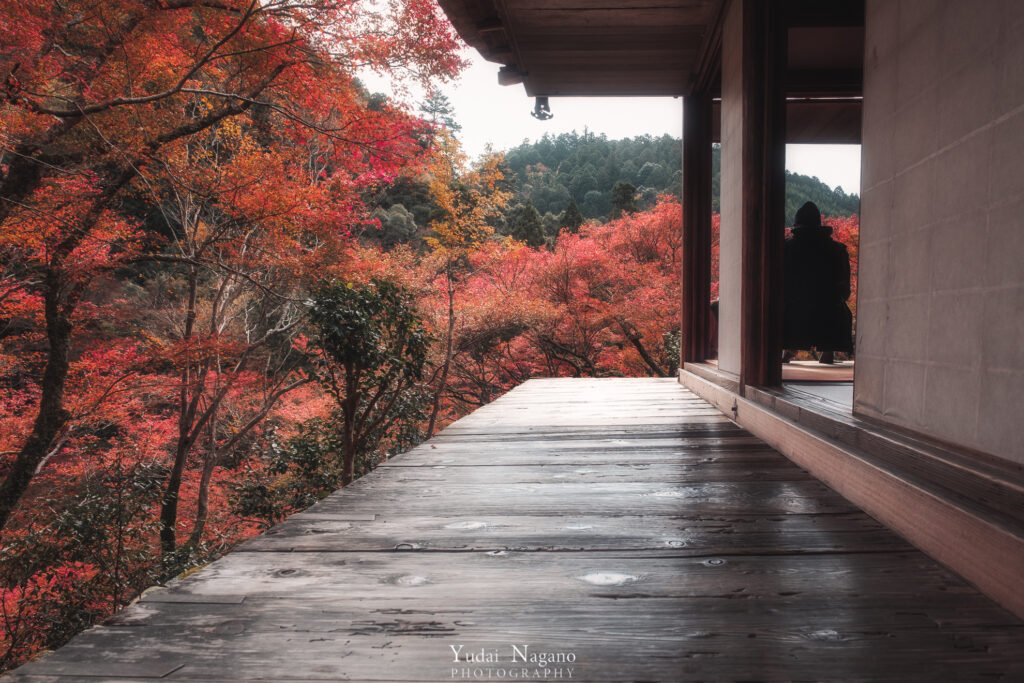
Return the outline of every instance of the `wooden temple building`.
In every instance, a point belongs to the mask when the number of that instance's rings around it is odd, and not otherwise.
[[[666,95],[683,97],[683,365],[678,379],[534,379],[208,566],[145,593],[135,605],[8,675],[12,683],[166,681],[735,681],[925,681],[1024,680],[1024,134],[1024,1],[1005,0],[438,0],[463,39],[493,63],[499,81],[553,101],[564,95]],[[785,142],[859,142],[862,146],[859,293],[852,391],[836,401],[787,380],[780,365]],[[717,354],[709,347],[712,143],[721,140],[720,288]]]

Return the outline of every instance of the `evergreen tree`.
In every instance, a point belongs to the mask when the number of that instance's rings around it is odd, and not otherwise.
[[[461,126],[456,122],[454,114],[454,108],[447,96],[440,92],[435,91],[429,94],[424,102],[420,105],[419,110],[424,113],[424,118],[430,122],[444,127],[454,134],[461,131]]]
[[[577,232],[584,222],[584,218],[577,205],[574,199],[570,199],[567,207],[563,213],[560,221],[561,227],[573,233]]]
[[[637,211],[645,211],[657,205],[658,193],[654,188],[647,188],[641,188],[638,192],[639,199],[637,203]],[[676,193],[677,197],[680,193]]]
[[[512,227],[512,237],[532,247],[538,247],[545,244],[544,231],[540,216],[533,204],[528,199],[518,212]]]
[[[357,460],[369,456],[378,462],[384,454],[374,452],[390,436],[405,431],[403,423],[421,424],[425,416],[425,397],[419,394],[418,401],[408,399],[417,394],[432,339],[416,310],[413,295],[402,286],[386,280],[375,279],[367,284],[333,282],[323,285],[315,292],[310,311],[310,319],[314,335],[309,362],[315,378],[335,401],[332,419],[336,424],[331,431],[339,437],[336,451],[342,456],[341,483],[345,487],[354,480]]]
[[[668,184],[670,175],[663,165],[653,162],[646,162],[640,169],[637,174],[637,180],[641,185],[658,188],[663,188]]]
[[[585,196],[581,206],[581,211],[585,217],[599,219],[608,215],[611,210],[611,203],[609,197],[609,193],[604,193],[597,191],[590,191]]]
[[[583,200],[588,192],[599,191],[595,172],[592,165],[586,164],[578,172],[574,174],[570,182],[570,190],[574,198],[578,200]]]
[[[401,203],[394,205],[388,209],[378,208],[372,213],[372,217],[380,222],[380,230],[372,232],[371,236],[379,240],[382,246],[387,249],[401,243],[409,243],[416,237],[417,227],[413,214],[406,209]]]
[[[612,203],[612,210],[610,216],[613,220],[621,217],[625,214],[637,211],[636,201],[635,200],[636,190],[635,186],[627,182],[618,182],[612,189],[611,195]]]
[[[808,201],[812,201],[817,205],[824,216],[834,217],[851,215],[859,212],[859,197],[855,195],[848,195],[839,187],[834,190],[816,177],[812,177],[791,173],[787,171],[785,175],[786,181],[786,204],[785,213],[787,225],[791,225],[796,211],[802,204]]]
[[[638,169],[633,159],[626,159],[621,165],[619,169],[618,178],[625,182],[633,182],[636,178]]]
[[[556,237],[561,227],[560,222],[560,217],[550,212],[546,212],[541,218],[541,220],[544,232],[547,237]]]
[[[416,224],[422,226],[429,224],[437,215],[439,208],[431,194],[427,183],[423,180],[400,177],[392,184],[378,190],[367,197],[367,203],[372,206],[387,209],[399,204],[411,213]]]

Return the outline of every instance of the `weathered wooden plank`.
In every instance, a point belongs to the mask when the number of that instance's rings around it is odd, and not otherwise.
[[[640,656],[681,666],[696,656],[711,670],[667,670],[730,679],[765,676],[767,665],[778,678],[819,679],[836,660],[863,676],[894,674],[908,652],[940,651],[934,661],[923,657],[909,679],[921,674],[946,680],[965,680],[981,674],[1007,676],[1020,667],[1011,653],[1020,631],[1004,618],[992,620],[990,605],[964,604],[956,622],[941,621],[949,602],[926,607],[907,598],[850,600],[821,599],[812,606],[799,596],[785,595],[761,598],[708,596],[689,599],[595,597],[594,602],[548,601],[521,611],[519,600],[454,600],[443,608],[393,600],[369,611],[354,607],[341,595],[294,609],[286,599],[265,599],[228,607],[213,620],[197,605],[140,605],[133,618],[119,617],[114,627],[79,645],[79,658],[128,655],[126,642],[168,650],[173,643],[188,653],[187,665],[168,678],[188,680],[189,675],[221,676],[228,680],[314,678],[373,680],[445,680],[452,646],[463,645],[466,650],[497,650],[500,663],[510,663],[510,643],[546,651],[573,652],[579,663],[578,678],[585,680],[629,680],[647,673],[660,680],[683,680],[664,676],[666,669],[645,670],[642,661],[607,650],[606,643],[615,642]],[[253,654],[232,660],[216,656],[222,650]],[[419,662],[416,672],[395,666],[411,658]],[[994,652],[1004,658],[999,664],[989,654]]]
[[[668,548],[661,550],[546,553],[510,551],[461,553],[401,551],[358,553],[303,552],[299,553],[232,553],[165,590],[153,590],[145,595],[142,602],[159,602],[177,595],[275,597],[299,601],[324,600],[344,594],[346,600],[373,604],[388,600],[415,601],[439,610],[453,601],[521,600],[524,608],[551,601],[577,602],[592,599],[622,599],[632,596],[675,598],[740,596],[744,599],[793,592],[811,598],[883,599],[887,596],[960,593],[974,597],[978,594],[954,575],[919,553],[874,553],[686,557]]]
[[[879,603],[856,605],[822,602],[814,609],[800,609],[792,598],[777,598],[763,604],[731,599],[689,604],[675,600],[643,599],[643,616],[626,621],[622,612],[564,603],[543,606],[516,614],[513,604],[453,605],[451,609],[435,612],[409,608],[384,608],[369,614],[326,603],[321,609],[290,610],[286,602],[279,600],[242,605],[212,622],[192,605],[175,605],[167,618],[160,616],[163,635],[172,640],[199,641],[196,632],[251,651],[256,649],[325,652],[312,643],[331,643],[361,657],[388,642],[386,648],[423,662],[419,680],[441,679],[449,672],[431,668],[445,662],[441,653],[451,656],[450,645],[463,644],[466,650],[499,649],[499,658],[508,663],[510,642],[538,649],[575,652],[579,661],[578,678],[598,681],[609,668],[623,678],[642,669],[631,659],[625,666],[598,648],[611,639],[637,646],[642,640],[647,655],[680,663],[701,652],[724,678],[755,671],[758,664],[774,661],[779,670],[799,679],[818,678],[829,658],[875,658],[877,673],[900,662],[908,649],[942,646],[948,651],[939,658],[943,667],[953,666],[942,680],[971,678],[979,650],[1005,650],[1015,638],[1006,632],[1005,623],[985,623],[984,609],[966,607],[962,617],[979,623],[937,624],[935,616],[944,606],[929,611],[902,600],[894,610]],[[147,628],[145,619],[120,629],[122,637],[131,637],[134,629]],[[205,671],[218,665],[203,651],[197,656]],[[290,676],[311,674],[301,663],[291,668]],[[920,671],[938,674],[941,670],[922,660]],[[1008,673],[990,664],[979,671]],[[503,624],[516,635],[494,627],[495,622]],[[787,613],[786,623],[780,623],[779,613]],[[784,662],[781,651],[790,653]]]
[[[370,556],[357,572],[353,563],[317,562],[326,572],[318,576],[277,562],[272,576],[260,564],[251,568],[256,576],[237,577],[238,567],[217,579],[244,581],[250,594],[247,603],[224,605],[214,620],[200,604],[143,604],[114,620],[115,626],[76,641],[76,670],[106,671],[109,659],[133,658],[134,648],[178,654],[187,662],[171,679],[199,674],[237,680],[295,677],[372,680],[444,680],[451,645],[491,649],[519,642],[538,650],[576,653],[582,680],[625,680],[631,675],[671,681],[680,672],[707,677],[709,669],[676,669],[697,655],[717,677],[729,680],[763,674],[768,663],[780,678],[821,678],[822,667],[844,665],[863,675],[891,673],[912,652],[936,652],[934,660],[920,659],[914,673],[1003,674],[1013,671],[1012,648],[1022,635],[1014,619],[961,585],[957,579],[918,554],[813,558],[766,557],[718,563],[632,554],[571,555],[556,557],[554,572],[538,554],[460,555],[471,565],[454,571],[439,554],[400,553],[392,556],[413,562],[401,568]],[[642,570],[635,580],[593,587],[581,579],[625,560]],[[344,580],[345,592],[322,590],[327,570]],[[506,581],[494,581],[493,568],[475,560],[486,559],[506,565]],[[942,589],[941,599],[922,605],[920,593]],[[440,591],[430,577],[446,579],[456,573],[468,582],[446,581]],[[269,590],[274,581],[292,584],[287,590]],[[641,659],[659,661],[662,668],[647,669]],[[404,567],[422,574],[393,574]],[[268,590],[253,592],[253,580]],[[672,584],[671,592],[652,588]],[[609,652],[610,641],[623,649]],[[367,595],[379,585],[380,595]]]
[[[538,604],[515,615],[516,601],[497,600],[475,603],[456,602],[444,609],[392,600],[372,609],[351,602],[343,595],[316,602],[294,604],[282,598],[256,598],[223,608],[213,617],[201,603],[143,603],[108,620],[105,625],[119,629],[123,638],[133,631],[157,625],[169,629],[195,628],[199,632],[227,634],[289,631],[317,633],[330,632],[360,635],[391,632],[402,635],[483,632],[513,616],[520,629],[568,635],[585,631],[592,636],[628,629],[629,609],[595,609],[591,604],[560,601]],[[780,629],[808,633],[829,628],[854,631],[880,625],[885,630],[911,629],[934,631],[969,625],[978,628],[1014,627],[1013,622],[981,598],[973,602],[955,594],[927,605],[912,596],[888,596],[883,599],[863,595],[854,600],[824,597],[813,602],[789,593],[781,595],[717,599],[701,596],[688,599],[648,597],[617,598],[642,606],[646,617],[663,621],[652,638],[683,638],[697,631],[714,631],[726,635]],[[954,617],[947,614],[954,602],[959,604]]]
[[[667,455],[682,460],[710,455],[721,458],[740,457],[754,457],[747,454],[769,454],[777,459],[778,453],[755,438],[748,437],[666,438],[655,437],[642,439],[618,438],[589,438],[583,434],[576,438],[560,438],[552,433],[528,439],[466,439],[428,442],[405,454],[398,455],[382,464],[386,466],[417,466],[438,455],[467,459],[465,464],[473,466],[488,464],[475,456],[492,454],[493,443],[508,444],[513,447],[503,449],[502,459],[520,454],[529,454],[536,460],[536,464],[555,463],[550,459],[563,455],[577,454],[591,458],[622,454],[639,458],[648,455],[657,458]]]
[[[465,486],[441,483],[415,487],[415,491],[382,478],[374,478],[372,482],[356,483],[341,496],[331,497],[317,504],[314,510],[328,512],[355,506],[364,511],[377,512],[398,509],[414,514],[429,514],[442,509],[447,514],[514,514],[539,515],[620,514],[625,511],[642,509],[648,514],[830,514],[851,512],[857,509],[837,496],[827,495],[828,489],[815,480],[772,482],[716,482],[691,484],[615,483],[506,484]]]
[[[776,454],[761,452],[746,462],[731,461],[721,462],[695,462],[688,464],[677,462],[646,463],[642,462],[622,463],[607,463],[600,466],[579,467],[572,465],[546,464],[527,466],[511,466],[502,464],[504,459],[497,458],[494,465],[482,467],[466,465],[445,468],[403,467],[390,475],[389,479],[397,484],[434,482],[453,485],[512,484],[629,482],[636,483],[676,483],[810,480],[810,476],[786,463],[779,461]]]
[[[543,433],[551,430],[539,423],[528,414],[520,416],[511,416],[506,418],[500,415],[474,421],[470,430],[469,426],[456,423],[445,437],[449,437],[471,433],[475,434],[486,431],[491,434],[502,434],[519,433],[526,434]],[[667,426],[676,424],[685,419],[691,422],[702,422],[708,424],[719,424],[724,422],[720,412],[709,412],[696,416],[683,413],[666,413],[646,415],[642,419],[652,424]],[[572,426],[606,427],[611,419],[597,415],[586,419],[579,417],[574,418]],[[626,421],[624,425],[631,429]]]
[[[671,516],[581,516],[577,517],[527,516],[418,517],[409,515],[385,517],[371,523],[339,521],[326,514],[298,514],[269,532],[245,543],[240,551],[331,551],[336,552],[387,551],[399,548],[426,550],[498,551],[503,550],[545,551],[646,550],[671,549],[678,555],[793,553],[909,551],[911,546],[861,514],[816,516],[788,515],[773,518],[758,516],[687,518]]]
[[[758,444],[748,447],[719,447],[684,452],[670,449],[610,448],[595,449],[567,448],[550,449],[546,459],[544,451],[531,448],[518,448],[510,452],[502,453],[500,460],[495,459],[487,446],[477,445],[460,453],[440,449],[416,459],[395,458],[384,464],[383,468],[436,468],[475,467],[486,468],[496,466],[500,463],[506,466],[532,466],[547,463],[568,466],[598,466],[603,465],[668,463],[682,461],[696,465],[720,463],[732,463],[739,467],[756,465],[776,459],[777,453]]]
[[[669,447],[680,449],[693,448],[698,449],[726,445],[756,444],[765,448],[764,442],[741,430],[724,426],[707,429],[631,431],[625,428],[590,429],[566,427],[564,431],[553,429],[537,429],[530,432],[515,432],[495,433],[466,429],[460,432],[444,433],[427,443],[416,447],[412,452],[448,447],[457,448],[468,444],[476,446],[496,441],[506,442],[514,440],[519,448],[554,448],[560,445],[595,447],[605,446],[642,448]],[[586,444],[563,444],[567,441],[582,441]]]
[[[511,641],[501,630],[471,634],[461,643],[438,636],[381,634],[351,636],[311,633],[302,636],[262,633],[215,639],[222,646],[235,645],[247,655],[234,661],[219,657],[202,647],[210,639],[186,636],[181,646],[192,648],[186,664],[164,680],[318,680],[395,680],[430,681],[451,680],[452,646],[463,645],[464,651],[497,650],[500,663],[509,664],[511,644],[528,645],[534,651],[573,653],[575,678],[590,681],[662,680],[836,680],[834,672],[841,672],[839,680],[889,681],[928,680],[1019,680],[1023,668],[1014,658],[1013,639],[1005,630],[964,627],[955,634],[921,630],[872,630],[868,627],[860,631],[843,631],[831,628],[803,631],[775,631],[728,634],[696,629],[676,643],[619,632],[602,638],[554,636],[549,639],[527,631]],[[105,666],[95,651],[78,651],[83,665],[73,668],[68,679],[27,679],[32,680],[98,680],[82,677],[80,671],[102,672]],[[159,645],[159,637],[174,638],[174,631],[134,638],[145,648]],[[123,642],[98,644],[113,657],[127,654]],[[615,641],[628,656],[613,656],[604,642]],[[415,669],[401,665],[410,659],[419,663]],[[636,621],[646,627],[655,626],[642,617]],[[908,660],[916,663],[912,669],[902,669]],[[554,680],[529,675],[526,680]]]
[[[669,463],[682,459],[695,466],[721,464],[732,464],[738,467],[756,467],[767,463],[772,453],[761,449],[737,452],[711,450],[697,454],[680,455],[667,450],[621,452],[607,451],[584,451],[573,449],[566,449],[553,453],[549,462],[564,466],[581,468],[624,465],[650,465],[660,463]],[[384,470],[432,469],[441,470],[469,467],[486,469],[499,466],[536,466],[541,455],[533,451],[526,451],[503,454],[500,461],[489,456],[484,450],[475,453],[454,455],[443,452],[417,462],[397,461],[387,466]]]

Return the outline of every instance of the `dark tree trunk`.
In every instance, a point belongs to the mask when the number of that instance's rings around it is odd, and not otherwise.
[[[354,481],[354,469],[356,449],[355,423],[359,400],[359,383],[354,368],[350,365],[345,367],[346,396],[342,405],[343,417],[342,451],[342,486],[347,486]]]
[[[427,430],[427,439],[433,436],[441,398],[446,385],[453,353],[453,342],[455,322],[454,307],[454,291],[449,273],[448,279],[448,318],[445,356],[437,389],[435,393]]]
[[[207,423],[209,439],[208,449],[204,463],[197,496],[197,505],[195,521],[188,543],[190,547],[197,547],[202,539],[208,517],[209,505],[209,491],[213,472],[217,463],[218,454],[216,440],[216,410]]]
[[[58,244],[45,271],[43,286],[45,324],[49,345],[42,381],[39,408],[32,429],[0,487],[0,530],[4,527],[68,417],[63,404],[70,359],[71,338],[73,329],[71,319],[81,295],[90,279],[84,275],[76,280],[65,269],[64,264],[90,232],[113,196],[129,181],[135,171],[130,169],[121,173],[96,199],[81,220],[79,228]],[[13,205],[11,197],[19,197],[19,193],[30,193],[41,181],[41,176],[28,167],[29,179],[12,179],[9,171],[0,186],[4,200],[0,205]],[[0,229],[9,213],[0,212]]]
[[[176,527],[178,512],[178,502],[182,477],[187,455],[195,439],[193,422],[198,405],[198,396],[201,389],[197,386],[190,391],[190,385],[197,380],[195,363],[188,359],[181,370],[179,396],[179,431],[174,460],[167,481],[161,503],[160,519],[161,523],[160,533],[161,551],[165,561],[176,551]],[[193,265],[189,274],[189,295],[187,303],[183,340],[188,340],[193,337],[195,322],[197,316],[196,307],[198,280],[197,270]]]
[[[45,316],[49,350],[42,380],[39,410],[31,431],[0,487],[0,530],[6,524],[15,507],[27,488],[39,465],[43,460],[67,418],[63,405],[64,393],[69,366],[70,344],[72,325],[70,321],[72,307],[61,304],[61,275],[51,270],[46,276],[45,305]]]
[[[166,560],[176,550],[176,535],[177,505],[187,449],[181,441],[179,441],[171,471],[168,478],[161,504],[160,518],[161,522],[160,537],[162,554]]]
[[[639,353],[642,359],[655,374],[657,377],[667,377],[668,373],[658,364],[643,345],[641,336],[633,324],[626,320],[620,317],[616,317],[616,321],[620,328],[623,332],[627,339]]]

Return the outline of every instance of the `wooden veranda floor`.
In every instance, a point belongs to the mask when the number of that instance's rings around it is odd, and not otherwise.
[[[1024,629],[1018,621],[671,380],[533,380],[449,427],[442,434],[182,581],[148,592],[135,606],[12,675],[13,681],[360,680],[421,681],[484,680],[976,680],[987,676],[1024,681]]]

